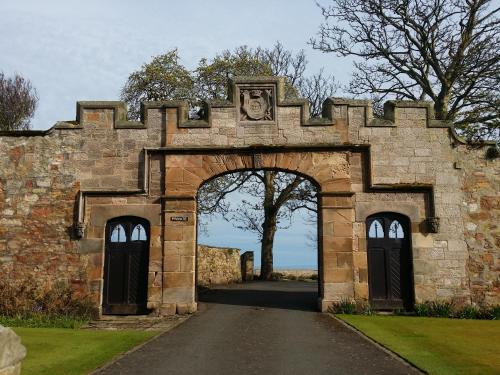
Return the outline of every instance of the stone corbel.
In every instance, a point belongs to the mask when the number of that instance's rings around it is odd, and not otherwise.
[[[83,222],[78,222],[75,226],[75,236],[80,239],[84,237],[85,233],[85,223]]]
[[[439,232],[440,224],[440,218],[438,217],[430,217],[425,220],[426,228],[428,233],[437,233]]]

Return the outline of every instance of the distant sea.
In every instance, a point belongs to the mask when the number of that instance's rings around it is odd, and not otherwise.
[[[316,265],[288,265],[284,266],[275,266],[273,267],[275,271],[284,270],[306,270],[317,271],[317,269],[318,269]],[[256,267],[255,270],[259,270],[260,272],[260,267]]]

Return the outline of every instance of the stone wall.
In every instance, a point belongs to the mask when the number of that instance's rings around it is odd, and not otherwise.
[[[80,181],[70,161],[74,152],[78,150],[78,138],[54,136],[50,137],[0,137],[0,272],[2,276],[14,280],[24,279],[29,275],[36,277],[40,283],[48,283],[61,279],[68,280],[76,287],[86,280],[85,269],[81,266],[86,262],[85,255],[78,253],[78,244],[74,239],[72,234],[75,200],[80,189]]]
[[[485,147],[471,149],[460,143],[447,124],[435,120],[428,102],[388,102],[383,119],[373,118],[370,102],[332,98],[325,102],[323,119],[308,119],[305,101],[283,101],[281,80],[273,78],[235,80],[231,87],[232,101],[207,104],[206,119],[188,120],[186,102],[144,103],[142,122],[127,121],[123,102],[78,102],[76,121],[60,122],[48,131],[0,133],[0,273],[8,279],[24,279],[31,275],[47,285],[57,280],[69,281],[76,289],[92,292],[97,304],[101,303],[103,286],[105,229],[108,219],[130,215],[147,219],[151,229],[149,256],[148,307],[165,314],[195,310],[196,209],[196,193],[203,182],[220,175],[246,169],[277,169],[305,175],[320,189],[319,263],[320,295],[323,310],[332,302],[346,297],[365,301],[369,296],[365,218],[375,213],[389,211],[405,215],[412,222],[413,274],[416,301],[450,299],[465,303],[500,303],[499,278],[499,159],[485,160]],[[253,86],[270,92],[270,112],[265,121],[249,122],[241,106],[239,93]],[[427,222],[436,217],[440,219],[440,230],[430,231]]]
[[[486,147],[469,148],[460,142],[450,129],[433,119],[433,112],[428,103],[390,102],[385,105],[386,119],[382,120],[371,117],[370,104],[357,101],[337,101],[339,115],[349,121],[349,134],[351,143],[370,144],[370,155],[365,168],[357,168],[364,160],[352,160],[351,165],[358,170],[359,179],[352,184],[356,192],[356,220],[354,237],[358,239],[358,253],[354,252],[354,270],[361,283],[355,287],[367,290],[366,265],[366,256],[362,254],[366,246],[366,229],[364,224],[367,216],[375,212],[390,211],[402,213],[412,220],[413,269],[416,302],[435,299],[452,300],[458,303],[478,302],[499,303],[498,278],[499,234],[495,223],[498,219],[499,175],[500,170],[499,159],[486,161],[485,156]],[[439,233],[429,233],[425,229],[425,217],[435,217],[440,219]],[[389,192],[376,192],[379,187],[383,190],[388,185],[410,188],[407,193]],[[363,176],[370,181],[363,181],[361,170],[372,170]],[[373,188],[368,191],[364,188],[367,184]],[[482,213],[469,211],[480,208]],[[431,186],[433,190],[425,190],[425,186]],[[476,225],[480,234],[475,233]]]
[[[463,197],[461,213],[464,220],[465,234],[468,255],[467,262],[467,269],[472,301],[479,304],[498,304],[500,291],[500,179],[500,172],[498,166],[498,160],[489,160],[484,157],[484,150],[479,150],[472,148],[460,147],[459,151],[460,161],[458,167],[461,173],[460,180]]]
[[[161,201],[161,162],[153,157],[148,160],[149,174],[157,177],[148,186],[148,194],[144,194],[144,148],[162,146],[162,120],[147,127],[130,124],[118,127],[115,115],[121,109],[113,101],[105,104],[98,102],[85,107],[84,103],[79,103],[76,123],[60,122],[47,132],[21,132],[0,136],[0,273],[11,279],[24,279],[31,275],[47,286],[58,280],[69,282],[75,289],[92,293],[96,302],[100,303],[102,287],[104,232],[106,220],[117,216],[134,214],[150,219],[153,234],[162,232],[156,225],[160,223]],[[160,303],[161,297],[155,297],[155,273],[162,267],[161,240],[157,238],[151,241],[150,257],[151,261],[151,301],[154,306],[154,298]],[[75,230],[76,223],[85,221],[85,236],[78,239]],[[152,120],[159,111],[151,108],[149,115]]]
[[[197,284],[201,286],[205,286],[236,283],[236,282],[242,282],[240,256],[240,250],[235,248],[227,248],[215,247],[204,245],[198,245],[197,254]]]

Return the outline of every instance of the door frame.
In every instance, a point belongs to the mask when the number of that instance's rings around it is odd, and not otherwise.
[[[105,227],[103,276],[102,309],[102,315],[135,315],[147,313],[149,260],[151,228],[149,220],[136,216],[129,215],[116,217],[108,220]],[[147,237],[143,248],[146,259],[144,260],[143,269],[140,269],[139,281],[144,289],[144,293],[143,300],[132,303],[115,304],[107,302],[108,296],[109,280],[110,242],[112,231],[117,224],[121,224],[125,227],[126,243],[133,242],[129,239],[135,227],[140,224],[145,229]],[[127,281],[126,288],[126,300],[129,296],[129,284]],[[130,258],[128,255],[127,260],[127,267],[130,272]],[[126,275],[128,280],[129,274]]]
[[[413,261],[411,221],[407,216],[396,212],[377,212],[367,217],[365,221],[366,229],[368,278],[369,300],[371,306],[376,309],[385,310],[399,309],[412,310],[414,306],[415,296]],[[370,240],[376,240],[376,238],[370,239],[369,232],[371,223],[377,219],[382,219],[384,224],[384,236],[383,240],[387,240],[388,233],[388,229],[392,221],[396,220],[402,225],[405,236],[404,236],[402,248],[407,251],[406,263],[406,267],[400,267],[400,282],[408,284],[405,290],[402,286],[401,291],[402,296],[401,298],[402,302],[395,300],[388,299],[375,301],[373,297],[373,289],[372,279],[374,270],[370,264]],[[387,266],[385,272],[386,284],[389,276]],[[406,268],[407,274],[403,273]],[[384,249],[384,252],[388,251]]]

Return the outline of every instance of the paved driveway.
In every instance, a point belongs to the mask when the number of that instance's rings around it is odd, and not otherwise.
[[[317,294],[315,283],[293,282],[253,282],[214,290],[200,296],[200,311],[184,323],[121,359],[98,374],[106,374],[197,374],[346,374],[414,374],[418,372],[396,359],[326,315],[315,311]]]

